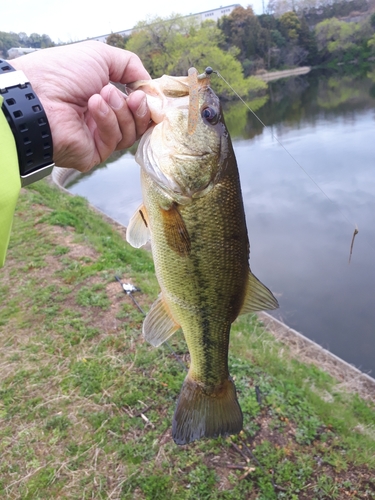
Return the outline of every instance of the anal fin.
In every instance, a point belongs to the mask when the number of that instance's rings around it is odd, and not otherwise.
[[[150,235],[148,219],[146,210],[143,204],[142,204],[133,215],[130,220],[126,232],[126,239],[129,244],[136,248],[139,248],[145,244],[150,239]]]
[[[247,290],[244,302],[240,312],[240,314],[245,314],[250,312],[274,309],[278,309],[279,305],[277,300],[269,289],[258,280],[249,269],[249,275],[248,279]]]
[[[158,298],[151,307],[143,323],[143,334],[146,340],[155,347],[157,347],[167,340],[171,336],[180,328],[180,325],[176,323],[170,314],[164,302],[162,294],[160,294]]]

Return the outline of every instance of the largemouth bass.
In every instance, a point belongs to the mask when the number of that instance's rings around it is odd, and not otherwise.
[[[127,241],[135,247],[141,247],[150,237],[156,273],[161,293],[147,315],[143,324],[144,338],[155,346],[160,345],[181,327],[190,353],[191,363],[178,400],[172,423],[172,433],[175,443],[182,445],[203,437],[214,437],[239,433],[243,425],[242,413],[237,399],[235,386],[228,370],[228,350],[231,325],[239,314],[278,307],[277,301],[270,291],[251,273],[249,266],[249,244],[236,159],[219,100],[211,88],[208,76],[198,80],[197,71],[191,68],[188,77],[163,77],[157,80],[137,82],[132,88],[142,88],[146,93],[154,125],[142,136],[135,159],[141,166],[143,204],[131,219],[127,232]]]

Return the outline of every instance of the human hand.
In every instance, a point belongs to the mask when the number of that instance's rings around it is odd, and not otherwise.
[[[149,75],[136,55],[128,51],[112,47],[101,42],[89,41],[80,43],[37,51],[11,61],[15,69],[22,70],[30,81],[47,114],[52,133],[55,164],[61,167],[72,168],[82,171],[87,171],[107,158],[113,151],[130,147],[147,129],[150,119],[150,112],[147,105],[145,94],[141,91],[136,91],[126,98],[110,81],[126,84],[141,79],[150,79]]]

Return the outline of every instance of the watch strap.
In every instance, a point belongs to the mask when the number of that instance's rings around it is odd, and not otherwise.
[[[51,173],[53,166],[53,150],[52,135],[46,114],[40,101],[22,71],[17,71],[6,61],[0,59],[0,94],[3,98],[2,109],[12,131],[15,139],[18,156],[21,180],[23,186],[40,179]]]

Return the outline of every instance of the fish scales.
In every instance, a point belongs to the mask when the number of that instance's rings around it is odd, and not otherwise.
[[[143,180],[143,199],[148,214],[152,235],[152,247],[158,281],[170,301],[171,312],[180,324],[187,340],[192,363],[191,371],[196,381],[209,380],[211,384],[219,383],[222,377],[228,376],[227,360],[230,325],[237,316],[241,308],[248,276],[242,270],[247,268],[248,256],[248,246],[242,243],[247,240],[245,221],[237,214],[243,214],[242,200],[237,169],[229,167],[227,173],[205,197],[196,199],[193,204],[178,207],[185,224],[191,243],[190,259],[180,255],[169,245],[164,233],[163,219],[160,218],[157,200],[161,194],[156,192],[147,175]],[[168,267],[169,273],[163,272]]]
[[[133,246],[141,246],[150,237],[157,278],[161,289],[161,294],[150,310],[143,324],[144,337],[157,347],[181,327],[190,353],[191,363],[178,400],[172,424],[172,434],[176,444],[185,444],[200,438],[239,433],[242,428],[242,414],[228,367],[228,350],[231,324],[239,314],[256,310],[276,308],[278,304],[271,292],[252,275],[249,266],[249,245],[237,164],[229,134],[225,126],[219,100],[210,88],[208,79],[199,83],[192,80],[193,73],[189,69],[189,78],[172,78],[151,82],[141,82],[137,85],[148,93],[151,113],[156,123],[142,138],[136,157],[141,166],[143,204],[130,221],[126,237]],[[192,114],[189,108],[189,84],[194,86],[194,124],[188,123]]]

